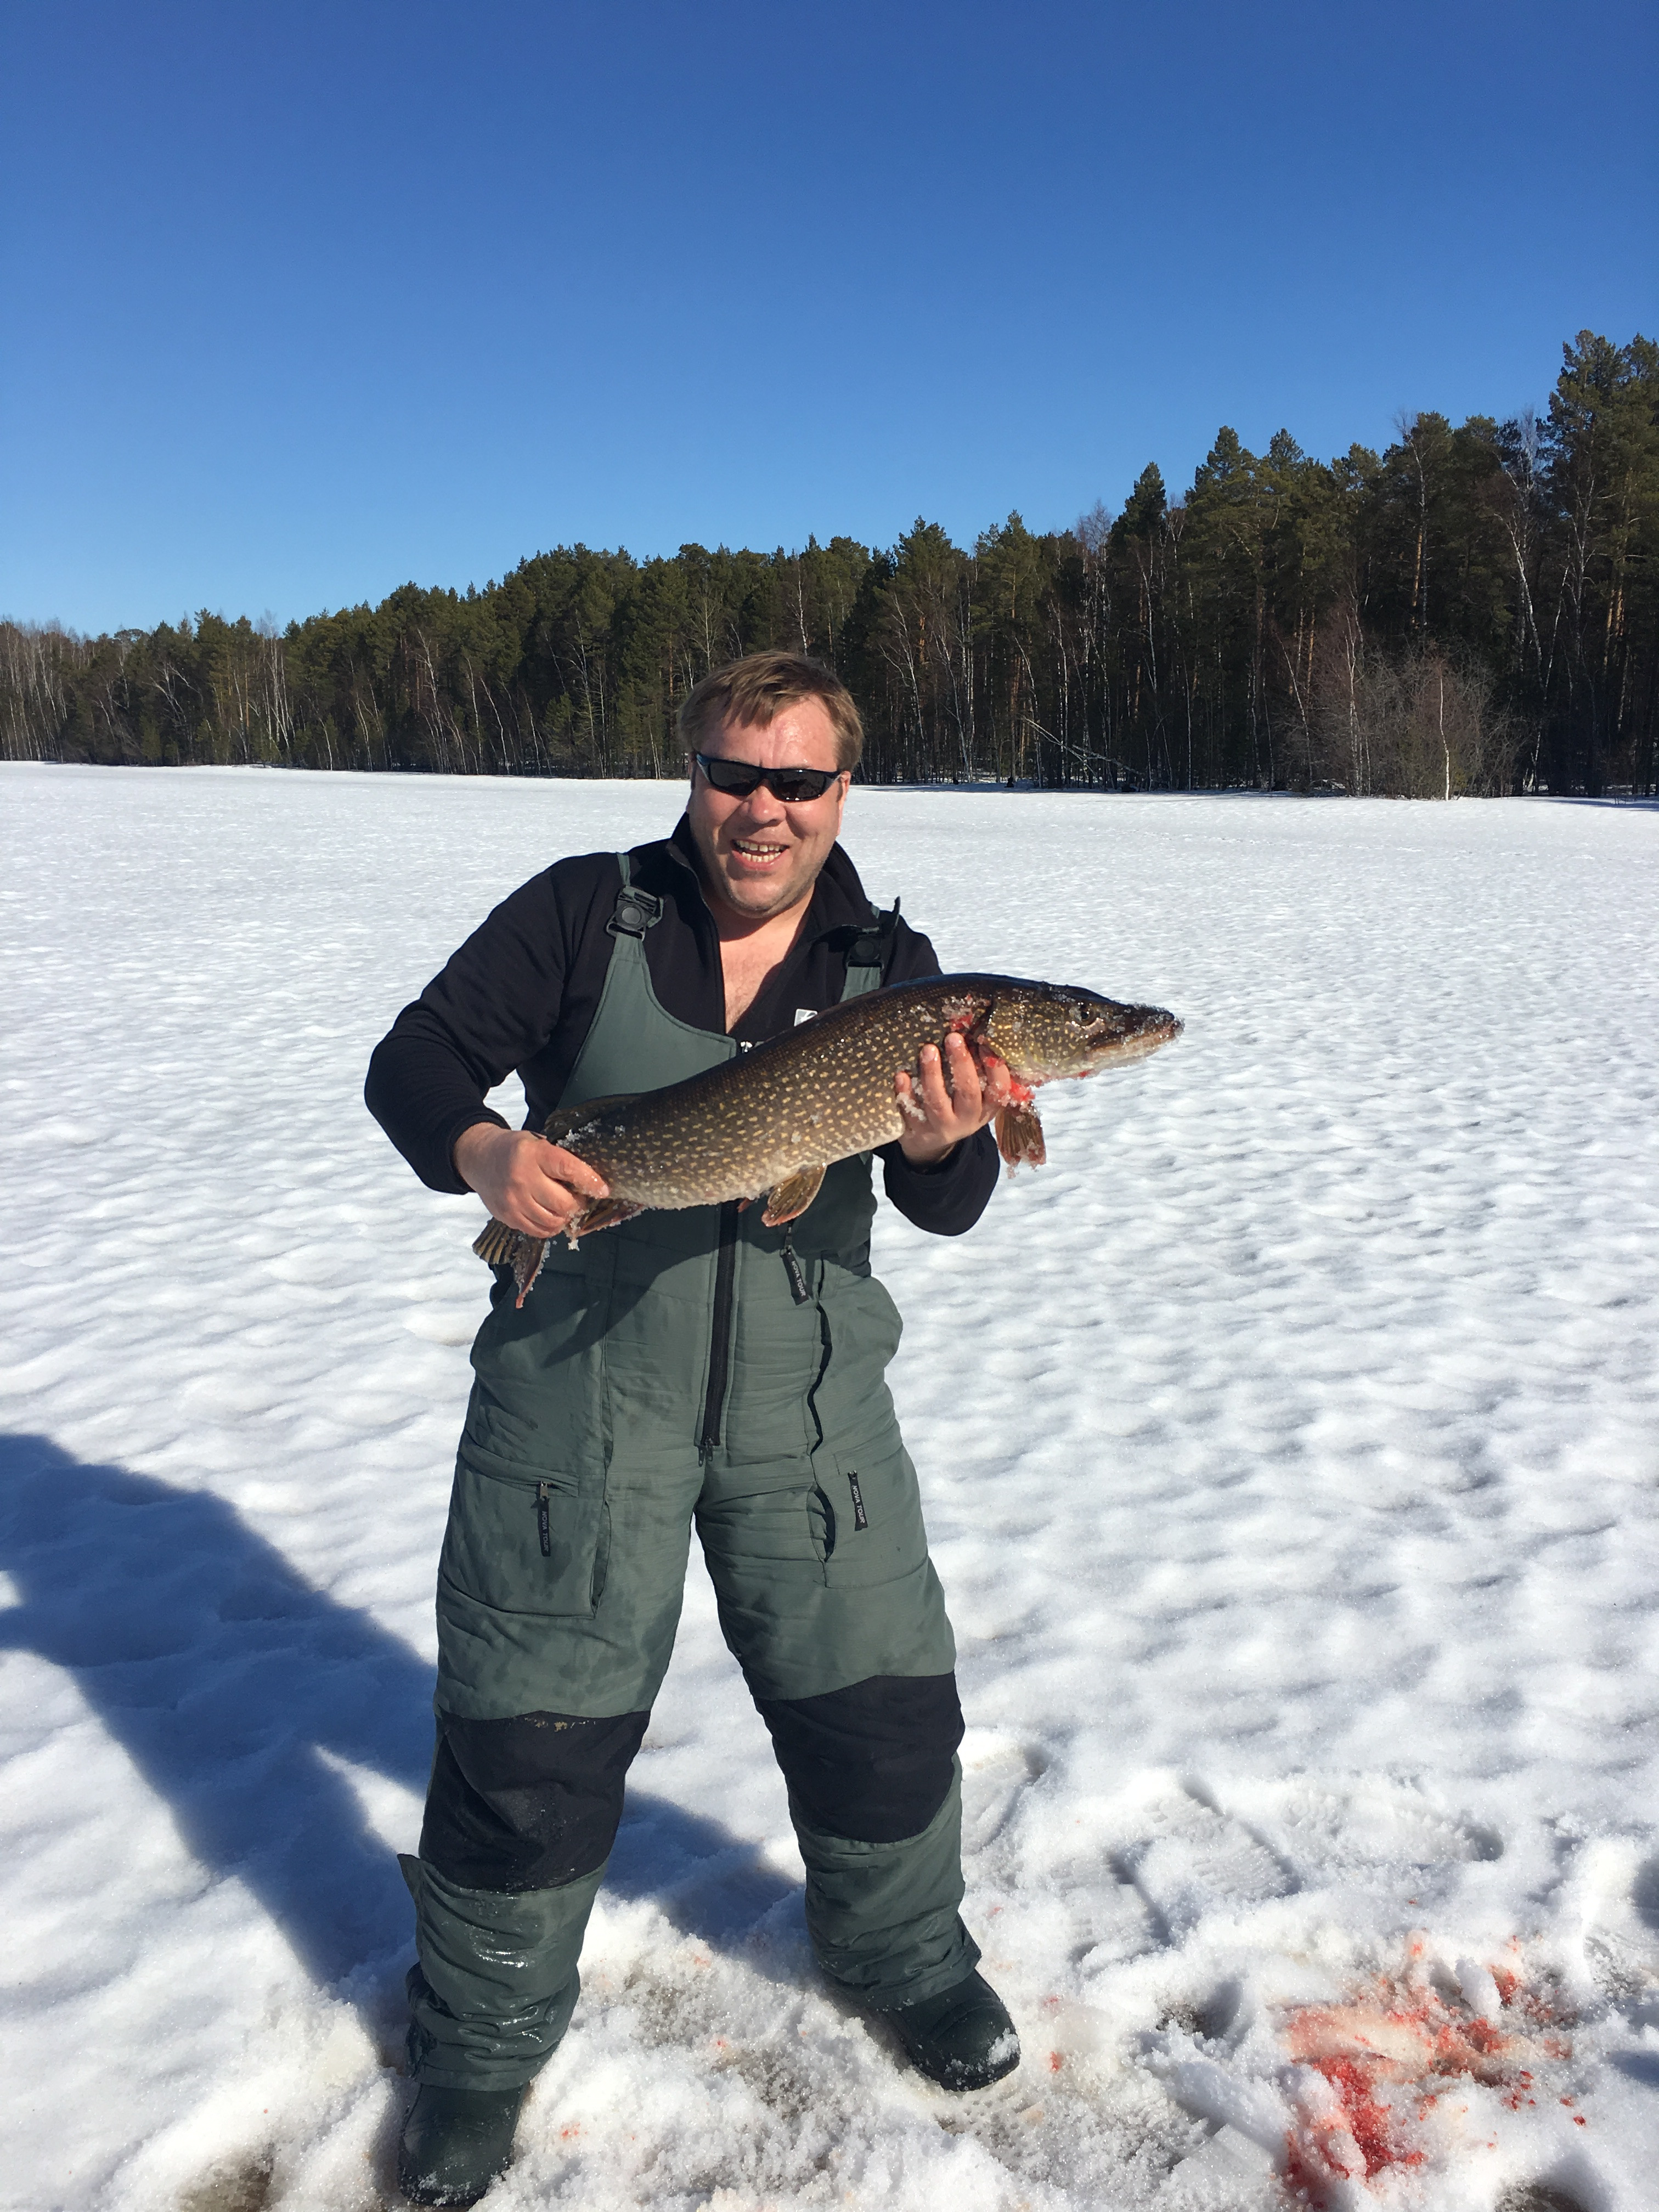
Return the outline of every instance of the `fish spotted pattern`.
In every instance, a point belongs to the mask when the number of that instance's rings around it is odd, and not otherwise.
[[[1031,1101],[1039,1086],[1139,1059],[1181,1034],[1182,1023],[1164,1009],[1122,1004],[1084,989],[972,973],[892,986],[844,1002],[714,1068],[652,1092],[596,1101],[550,1115],[544,1134],[595,1168],[611,1192],[571,1219],[568,1242],[651,1208],[678,1209],[768,1196],[765,1223],[776,1227],[805,1212],[832,1163],[901,1139],[906,1118],[895,1087],[898,1073],[918,1076],[921,1048],[961,1034],[982,1072],[1000,1060],[1013,1079],[1009,1103],[995,1118],[996,1141],[1009,1166],[1044,1160],[1042,1130]],[[473,1245],[481,1258],[513,1267],[520,1304],[539,1271],[547,1244],[492,1219]]]

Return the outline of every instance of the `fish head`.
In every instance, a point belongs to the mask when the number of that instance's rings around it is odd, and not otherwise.
[[[1058,1079],[1082,1077],[1148,1054],[1182,1033],[1182,1021],[1162,1008],[1115,1002],[1084,988],[1018,984],[997,993],[976,1028],[981,1046],[1004,1060],[1018,1082],[1031,1086]]]

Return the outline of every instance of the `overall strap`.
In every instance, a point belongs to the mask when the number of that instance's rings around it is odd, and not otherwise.
[[[883,987],[893,952],[901,902],[896,896],[890,909],[881,909],[872,904],[870,921],[848,947],[843,1000]]]
[[[605,928],[614,939],[631,939],[636,947],[641,947],[646,931],[660,921],[664,908],[661,897],[630,888],[630,859],[627,851],[616,854],[622,881],[612,914]]]
[[[655,998],[645,950],[647,933],[664,917],[665,901],[632,886],[629,857],[625,852],[616,854],[622,883],[605,927],[611,943],[603,988],[589,1029],[557,1103],[577,1106],[592,1098],[661,1087],[705,1070],[733,1055],[737,1048],[728,1037],[698,1029],[668,1013]]]

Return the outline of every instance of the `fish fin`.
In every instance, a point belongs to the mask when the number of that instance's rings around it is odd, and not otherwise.
[[[471,1247],[475,1254],[493,1266],[513,1266],[516,1261],[518,1245],[522,1241],[520,1233],[491,1216]]]
[[[610,1111],[630,1105],[640,1094],[617,1094],[588,1100],[578,1107],[557,1107],[548,1116],[542,1133],[550,1141],[557,1143],[572,1130],[586,1126]]]
[[[999,1109],[994,1118],[995,1138],[1000,1152],[1012,1171],[1023,1161],[1039,1167],[1046,1162],[1046,1145],[1040,1119],[1035,1109],[1028,1104],[1012,1102]]]
[[[825,1167],[821,1164],[801,1170],[774,1186],[769,1194],[763,1221],[767,1227],[779,1227],[804,1214],[814,1200],[825,1176]]]
[[[575,1239],[630,1219],[646,1209],[614,1196],[592,1201],[580,1215],[572,1218],[568,1235],[574,1245]]]
[[[546,1242],[514,1230],[492,1217],[474,1243],[474,1252],[492,1265],[511,1267],[516,1287],[516,1305],[521,1309],[526,1295],[539,1274],[548,1248]]]

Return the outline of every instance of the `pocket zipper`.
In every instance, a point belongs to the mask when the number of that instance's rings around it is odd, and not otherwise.
[[[855,1533],[867,1530],[868,1522],[857,1472],[849,1471],[848,1476],[854,1510],[854,1527]]]
[[[551,1555],[549,1484],[543,1480],[537,1486],[537,1513],[540,1552],[544,1558]]]

